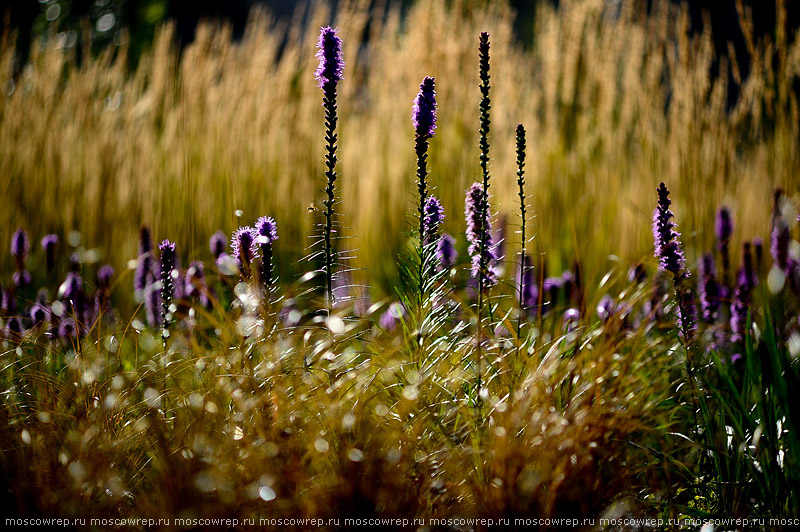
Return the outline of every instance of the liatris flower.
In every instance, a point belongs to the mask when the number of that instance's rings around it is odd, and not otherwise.
[[[497,281],[494,265],[496,259],[489,241],[490,240],[491,224],[488,210],[485,205],[485,197],[483,188],[480,183],[476,182],[468,189],[465,204],[465,213],[467,225],[466,235],[469,246],[469,252],[472,258],[472,277],[479,280],[482,285],[478,288],[484,290],[494,285]]]
[[[210,250],[215,259],[218,259],[224,252],[227,245],[227,238],[225,234],[221,231],[217,231],[210,237],[209,244]]]
[[[12,236],[10,249],[11,255],[15,257],[19,269],[23,269],[24,265],[24,261],[28,254],[30,248],[29,239],[27,234],[20,226]]]
[[[458,254],[455,248],[455,239],[445,232],[439,240],[436,252],[440,267],[444,269],[448,269],[454,266]]]
[[[274,219],[266,216],[262,216],[256,221],[255,230],[257,234],[257,241],[260,247],[262,258],[260,277],[261,282],[267,292],[269,292],[274,281],[274,273],[273,250],[272,245],[274,241],[278,239],[277,226]]]
[[[68,310],[78,316],[82,314],[84,310],[84,294],[83,281],[80,275],[76,272],[70,272],[60,287],[58,293],[59,298],[63,300],[68,306]]]
[[[730,339],[734,342],[738,342],[744,339],[747,322],[747,316],[750,305],[750,294],[744,285],[739,284],[736,288],[733,301],[731,305],[731,314],[730,323],[732,334]]]
[[[171,314],[170,307],[174,295],[173,272],[175,268],[176,257],[175,250],[175,244],[168,240],[163,240],[159,246],[160,253],[161,281],[162,316],[165,335],[170,323],[170,318]]]
[[[780,270],[785,271],[787,266],[789,246],[790,237],[790,233],[788,225],[784,219],[780,216],[776,218],[771,234],[771,245],[770,249],[774,262]]]
[[[606,293],[601,299],[597,306],[596,310],[598,316],[601,320],[606,321],[613,315],[615,308],[614,300]]]
[[[71,340],[77,338],[78,331],[74,319],[68,318],[60,321],[58,329],[58,336],[64,341]]]
[[[10,315],[16,312],[16,298],[14,294],[13,290],[4,290],[0,284],[0,316]]]
[[[744,339],[746,331],[748,313],[751,305],[751,294],[757,282],[749,243],[745,242],[743,246],[743,258],[731,307],[731,313],[730,324],[732,333],[731,340],[737,342]]]
[[[343,78],[343,73],[344,63],[342,51],[342,40],[337,34],[338,30],[330,27],[321,28],[319,37],[317,43],[318,50],[316,56],[319,61],[318,67],[315,73],[320,88],[324,89],[327,84],[335,84]]]
[[[30,245],[28,235],[22,228],[18,228],[12,236],[10,250],[15,259],[17,270],[13,277],[13,282],[16,287],[24,287],[29,285],[32,281],[31,275],[25,268],[25,261],[30,249]]]
[[[753,257],[751,251],[751,244],[746,241],[743,245],[742,265],[737,278],[737,283],[746,285],[749,291],[752,291],[758,284],[758,279],[754,264]]]
[[[419,91],[413,102],[412,115],[412,121],[417,137],[428,138],[435,136],[437,113],[437,109],[435,87],[435,79],[432,77],[425,77],[419,87]]]
[[[662,181],[657,191],[659,200],[653,215],[653,232],[656,258],[659,258],[659,269],[669,271],[676,276],[688,276],[685,270],[685,257],[679,241],[680,234],[675,230],[676,226],[672,220],[674,216],[669,208],[671,203],[668,190]]]
[[[672,220],[674,216],[669,208],[671,203],[668,191],[663,181],[657,190],[658,194],[658,203],[653,216],[653,227],[655,254],[659,261],[659,270],[672,272],[677,299],[679,316],[682,334],[687,343],[693,339],[696,328],[696,320],[697,312],[694,302],[694,295],[690,288],[684,286],[684,281],[691,275],[685,267],[685,258],[679,238],[681,234],[676,231],[676,226]]]
[[[48,234],[41,241],[41,246],[45,254],[46,269],[48,276],[52,273],[55,263],[55,248],[59,240],[57,235],[53,234]]]
[[[152,240],[150,230],[147,226],[142,226],[140,230],[139,252],[136,269],[134,273],[134,291],[141,292],[146,288],[150,281],[149,277],[151,277],[153,269],[152,248]]]
[[[715,321],[720,302],[719,293],[719,287],[716,278],[716,267],[712,253],[706,253],[703,256],[698,267],[698,291],[700,295],[700,299],[702,318],[706,323],[712,323]]]
[[[243,275],[247,275],[250,265],[254,259],[258,257],[258,245],[257,240],[258,236],[256,232],[253,228],[248,226],[244,227],[240,227],[232,234],[231,242],[232,256],[238,259],[240,263],[240,268]]]
[[[439,228],[445,217],[444,213],[444,209],[439,200],[435,196],[430,196],[426,201],[424,208],[423,227],[423,242],[426,245],[436,242],[439,237]]]
[[[344,64],[342,50],[342,42],[335,29],[325,27],[320,29],[320,35],[317,43],[319,64],[315,74],[319,85],[323,91],[323,106],[325,113],[325,159],[326,169],[325,174],[326,182],[324,206],[325,223],[323,228],[326,286],[328,301],[331,306],[334,302],[333,289],[333,271],[335,263],[335,251],[333,239],[334,207],[336,200],[335,183],[338,176],[336,171],[338,135],[336,131],[338,119],[336,102],[337,96],[337,84],[343,77]]]
[[[31,308],[29,314],[32,321],[34,327],[49,321],[49,317],[50,313],[46,306],[42,304],[37,302]]]
[[[418,247],[417,251],[419,256],[418,275],[418,303],[421,307],[425,298],[425,280],[426,266],[429,262],[430,256],[424,246],[431,244],[438,235],[438,227],[443,217],[443,210],[438,200],[433,197],[428,198],[428,183],[427,153],[429,145],[429,139],[435,134],[436,120],[435,82],[433,77],[426,77],[420,85],[419,92],[414,101],[412,113],[412,121],[415,131],[415,153],[417,157],[417,168],[416,172],[418,196]]]
[[[562,327],[566,332],[570,332],[574,331],[577,327],[578,323],[580,319],[580,314],[579,310],[574,308],[570,308],[563,313],[562,320]]]
[[[108,289],[110,287],[111,279],[115,273],[114,269],[111,265],[107,264],[102,266],[98,269],[97,274],[98,288]]]
[[[13,341],[20,341],[24,331],[21,321],[18,317],[14,316],[9,319],[6,324],[5,333],[6,338]]]
[[[479,69],[481,100],[479,105],[480,113],[479,145],[480,151],[480,160],[484,181],[488,181],[488,172],[489,150],[488,135],[490,131],[490,118],[489,113],[491,106],[489,93],[490,89],[490,73],[489,53],[490,45],[488,32],[481,32],[479,40]]]
[[[723,286],[727,287],[729,282],[730,262],[730,249],[729,251],[730,240],[733,233],[733,221],[729,208],[723,205],[718,210],[715,221],[715,234],[717,241],[717,247],[720,253],[722,265],[722,282]]]

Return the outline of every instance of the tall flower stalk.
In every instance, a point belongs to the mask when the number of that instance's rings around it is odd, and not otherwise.
[[[341,39],[337,34],[337,30],[330,27],[322,27],[317,44],[318,50],[316,56],[319,62],[315,75],[319,86],[323,92],[323,100],[325,131],[325,158],[326,197],[323,202],[325,220],[323,229],[325,270],[325,289],[329,312],[334,303],[333,284],[333,272],[335,264],[335,251],[333,239],[334,206],[336,201],[335,186],[338,175],[336,170],[337,158],[337,145],[338,135],[336,130],[338,121],[337,108],[337,84],[343,77],[344,64]]]
[[[418,196],[418,236],[419,240],[418,249],[419,260],[418,277],[418,304],[421,309],[425,298],[425,272],[431,261],[429,249],[432,242],[426,235],[426,225],[430,226],[436,220],[432,219],[427,211],[431,207],[433,216],[442,209],[437,199],[434,205],[428,205],[428,172],[427,161],[429,141],[435,134],[437,114],[436,115],[435,82],[434,77],[425,77],[419,87],[419,91],[413,102],[412,115],[412,122],[415,132],[415,152],[417,159],[416,173]],[[438,223],[434,224],[438,233]]]
[[[478,307],[477,340],[477,361],[478,371],[477,388],[479,393],[482,385],[482,360],[481,343],[482,319],[485,291],[491,285],[489,273],[489,248],[490,244],[488,236],[490,230],[489,191],[489,147],[488,136],[490,132],[490,71],[489,53],[490,45],[488,32],[481,32],[479,39],[479,69],[481,100],[479,105],[480,117],[479,138],[480,162],[482,177],[481,201],[478,206],[480,213],[480,231],[481,237],[479,241],[480,251],[478,257]]]
[[[655,255],[659,262],[659,269],[672,273],[677,299],[681,332],[688,346],[693,341],[696,330],[696,318],[697,314],[693,294],[686,282],[690,275],[686,267],[686,262],[680,239],[680,233],[676,231],[676,226],[672,220],[674,216],[670,208],[669,192],[663,181],[657,190],[658,194],[658,203],[653,216],[653,227]]]
[[[526,293],[526,288],[525,283],[531,281],[529,273],[530,265],[526,251],[526,232],[527,210],[525,188],[525,177],[524,170],[526,155],[526,132],[523,124],[518,124],[516,128],[516,146],[517,180],[520,214],[520,267],[518,289],[518,308],[519,312],[517,326],[517,337],[519,338],[521,333],[523,318],[526,313],[526,303],[525,299]],[[519,355],[520,343],[518,339],[517,348],[517,356]]]

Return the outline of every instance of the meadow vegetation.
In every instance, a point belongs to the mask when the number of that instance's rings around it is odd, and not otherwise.
[[[800,178],[799,39],[786,31],[781,14],[771,39],[756,41],[741,8],[750,61],[746,77],[732,58],[715,54],[710,32],[692,35],[686,10],[659,3],[649,15],[626,4],[616,13],[597,0],[539,7],[532,47],[515,41],[512,11],[502,3],[416,1],[407,12],[342,2],[334,20],[326,3],[284,24],[257,10],[242,41],[233,41],[228,27],[202,23],[192,44],[178,51],[167,23],[131,72],[120,49],[79,57],[54,33],[34,41],[29,62],[14,75],[13,37],[0,43],[0,191],[0,239],[10,238],[11,254],[1,254],[0,453],[3,515],[246,517],[597,517],[601,516],[796,517],[800,514],[800,365],[800,247],[796,233]],[[315,55],[319,27],[337,26],[345,66],[342,80]],[[442,256],[443,233],[456,237],[452,262]],[[38,240],[55,233],[51,257]],[[338,43],[331,29],[319,47]],[[729,98],[728,72],[739,87]],[[487,76],[491,36],[491,93]]]

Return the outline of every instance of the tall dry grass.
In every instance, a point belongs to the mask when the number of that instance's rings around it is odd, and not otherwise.
[[[652,244],[649,226],[654,188],[663,179],[673,192],[678,219],[690,251],[710,247],[711,230],[695,238],[693,230],[711,227],[713,210],[722,201],[731,206],[739,226],[732,243],[766,232],[771,189],[780,185],[796,195],[800,167],[797,100],[792,88],[800,72],[800,41],[778,26],[772,42],[754,42],[742,12],[751,58],[751,72],[733,109],[726,108],[726,73],[716,81],[709,74],[715,55],[709,32],[691,37],[687,12],[663,4],[649,17],[626,5],[617,19],[604,10],[603,1],[563,2],[560,10],[539,8],[533,47],[527,51],[513,38],[513,11],[502,3],[416,2],[405,17],[396,9],[370,11],[364,1],[345,2],[333,21],[327,5],[314,3],[310,18],[279,24],[263,12],[254,12],[243,41],[232,43],[230,27],[201,24],[195,41],[180,54],[173,44],[173,27],[164,26],[134,72],[127,71],[123,53],[76,59],[73,50],[58,49],[57,38],[34,42],[30,63],[11,81],[12,42],[5,42],[0,53],[3,93],[0,99],[0,189],[4,198],[0,221],[6,239],[19,224],[35,235],[79,229],[86,245],[99,246],[117,265],[135,254],[138,225],[151,223],[157,236],[177,240],[186,260],[205,256],[205,240],[216,229],[232,230],[239,223],[234,212],[241,208],[246,224],[265,213],[275,217],[282,233],[276,251],[285,266],[302,254],[312,217],[300,215],[316,195],[322,170],[322,97],[313,77],[316,28],[331,22],[341,28],[347,65],[340,95],[343,210],[357,240],[358,261],[385,290],[396,275],[393,258],[402,245],[415,177],[410,106],[421,77],[435,75],[440,108],[439,129],[431,148],[432,181],[447,208],[446,230],[462,232],[463,191],[480,174],[477,158],[477,35],[482,29],[492,33],[492,166],[496,210],[514,213],[514,125],[523,121],[530,134],[528,173],[538,247],[554,269],[579,257],[590,275],[606,272],[609,253],[631,260],[645,255]],[[739,74],[738,66],[722,59],[721,68]]]

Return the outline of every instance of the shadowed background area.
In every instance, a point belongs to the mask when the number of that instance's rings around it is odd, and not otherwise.
[[[321,25],[338,25],[344,42],[345,79],[340,86],[340,147],[344,220],[356,237],[357,265],[366,267],[374,288],[390,294],[397,275],[394,259],[404,246],[414,189],[414,163],[411,104],[421,78],[435,75],[440,124],[431,146],[431,180],[446,209],[445,230],[463,238],[464,191],[479,175],[477,151],[478,109],[477,35],[484,29],[492,34],[492,207],[508,223],[507,240],[515,239],[514,127],[521,121],[529,131],[528,181],[534,217],[535,249],[555,272],[579,258],[591,280],[608,271],[610,254],[630,263],[648,254],[653,242],[649,227],[657,182],[664,180],[673,192],[677,219],[692,261],[711,245],[713,212],[722,201],[731,207],[738,225],[732,247],[757,235],[767,236],[772,189],[777,186],[796,196],[799,166],[797,89],[800,49],[793,29],[797,15],[780,4],[753,13],[744,2],[729,12],[703,10],[702,3],[682,8],[666,2],[543,2],[519,12],[503,2],[321,3],[273,12],[241,2],[227,2],[232,22],[202,22],[213,11],[202,3],[189,10],[179,2],[108,2],[64,7],[54,1],[29,8],[31,23],[17,31],[4,30],[0,56],[0,189],[4,198],[0,242],[5,247],[16,226],[24,226],[36,240],[48,232],[82,234],[72,242],[99,250],[90,256],[123,267],[135,254],[139,225],[151,224],[156,237],[176,240],[183,261],[208,258],[207,239],[217,228],[230,232],[264,214],[275,216],[281,237],[275,244],[281,278],[291,280],[306,267],[299,263],[314,216],[307,208],[321,189],[323,135],[321,93],[314,81],[316,32]],[[23,20],[22,8],[10,11],[12,23]],[[2,254],[0,269],[8,272],[12,258]],[[62,26],[46,23],[68,15]]]

